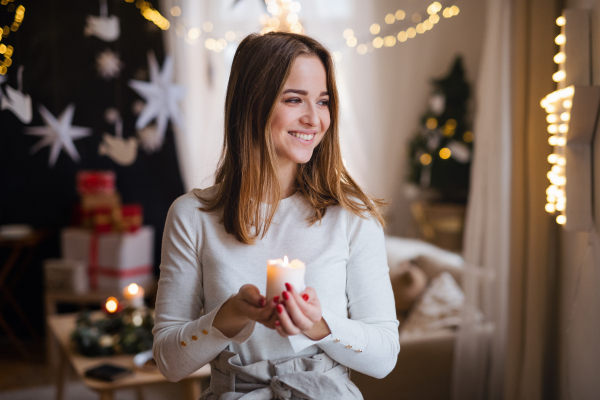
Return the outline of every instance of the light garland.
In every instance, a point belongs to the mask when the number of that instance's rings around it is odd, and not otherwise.
[[[569,127],[570,114],[574,92],[574,87],[570,86],[552,92],[541,100],[541,105],[547,112],[548,131],[551,135],[548,141],[554,147],[553,151],[547,158],[552,167],[547,176],[551,184],[546,190],[547,202],[545,209],[549,214],[557,214],[556,219],[557,223],[562,225],[566,224],[566,192],[565,188],[566,182],[565,170],[566,162],[565,151],[566,137]],[[561,46],[559,52],[554,57],[554,61],[560,69],[551,77],[559,86],[564,84],[566,73],[564,69],[565,56],[564,47],[566,40],[564,33],[565,18],[561,16],[556,21],[557,25],[563,27],[563,32],[555,38],[555,43]]]
[[[349,28],[343,31],[342,35],[346,41],[346,45],[351,48],[355,48],[360,55],[364,55],[368,52],[385,47],[393,47],[399,42],[405,42],[409,39],[415,38],[418,34],[422,34],[432,29],[440,20],[439,12],[442,11],[443,18],[450,18],[459,14],[460,10],[456,5],[442,9],[442,4],[437,1],[428,6],[427,12],[430,16],[421,23],[422,17],[419,13],[412,14],[411,21],[416,25],[393,35],[377,36],[371,41],[359,44],[353,30]],[[406,12],[402,10],[398,10],[394,13],[389,13],[385,16],[384,21],[386,25],[391,25],[406,18]],[[382,29],[378,23],[374,23],[370,26],[369,30],[372,35],[379,35]]]
[[[304,29],[299,20],[298,14],[301,10],[301,6],[299,2],[290,0],[266,0],[268,14],[266,13],[260,16],[259,20],[263,27],[261,30],[261,34],[277,31],[291,32],[300,34],[304,33]]]
[[[8,72],[8,68],[12,65],[12,58],[14,50],[13,46],[1,43],[3,39],[7,38],[11,32],[17,32],[24,19],[25,8],[21,5],[15,8],[13,1],[15,0],[1,0],[0,5],[6,5],[9,12],[15,11],[15,14],[13,22],[10,27],[5,25],[0,32],[0,54],[5,58],[0,63],[0,75],[4,75]]]
[[[168,30],[170,26],[170,22],[166,18],[161,15],[159,11],[154,8],[151,3],[143,0],[125,0],[126,2],[131,3],[135,2],[136,7],[141,10],[140,11],[143,17],[152,22],[162,30]]]

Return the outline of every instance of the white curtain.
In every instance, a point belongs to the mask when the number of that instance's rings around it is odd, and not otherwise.
[[[511,24],[510,20],[511,0],[488,0],[486,27],[481,64],[476,93],[477,103],[474,130],[476,139],[472,169],[471,191],[469,199],[464,241],[465,245],[464,255],[468,268],[465,278],[465,290],[466,294],[465,321],[458,333],[455,348],[453,379],[453,398],[457,400],[484,399],[501,399],[503,395],[507,323],[509,255],[510,245],[511,132],[511,93],[510,56]],[[484,315],[484,322],[476,321],[474,310],[480,310]]]

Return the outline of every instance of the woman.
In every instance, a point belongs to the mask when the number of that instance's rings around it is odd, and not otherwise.
[[[338,135],[338,99],[332,57],[321,44],[305,36],[287,33],[271,33],[263,35],[250,35],[241,42],[235,54],[226,97],[224,147],[214,187],[190,192],[175,201],[169,212],[164,231],[160,280],[156,305],[154,356],[161,372],[172,381],[180,380],[210,361],[212,369],[211,384],[202,399],[238,398],[252,391],[253,398],[354,399],[363,397],[348,377],[350,368],[381,379],[394,368],[399,350],[398,327],[386,260],[381,216],[376,207],[382,202],[367,197],[348,174],[342,163]],[[299,294],[291,285],[279,297],[265,298],[267,259],[279,258],[286,254],[306,263],[306,290]]]

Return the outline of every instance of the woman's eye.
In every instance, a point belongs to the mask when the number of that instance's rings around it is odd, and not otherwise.
[[[327,106],[329,105],[329,100],[323,100],[319,102],[320,105]]]
[[[302,101],[298,98],[290,98],[292,99],[288,99],[287,98],[286,103],[290,103],[297,104],[301,102]]]

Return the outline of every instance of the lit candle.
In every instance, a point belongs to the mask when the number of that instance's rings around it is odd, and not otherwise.
[[[115,297],[109,297],[106,301],[106,302],[104,306],[104,310],[109,313],[112,314],[118,311],[120,311],[119,305],[120,307],[120,305],[118,301]]]
[[[306,288],[305,283],[305,264],[296,259],[290,262],[289,263],[286,255],[283,260],[279,259],[267,261],[267,291],[266,295],[267,299],[270,299],[286,290],[285,283],[288,283],[294,287],[296,291],[301,292]]]
[[[130,306],[135,308],[139,308],[144,307],[144,289],[136,284],[133,283],[124,288],[123,293],[124,298],[129,301]]]

